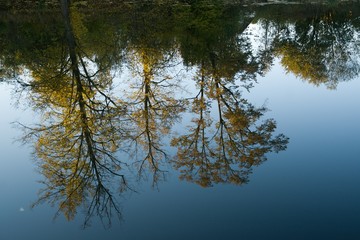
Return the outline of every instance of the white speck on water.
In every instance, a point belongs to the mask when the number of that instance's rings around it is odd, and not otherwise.
[[[25,210],[22,206],[19,210],[20,212],[24,212]]]

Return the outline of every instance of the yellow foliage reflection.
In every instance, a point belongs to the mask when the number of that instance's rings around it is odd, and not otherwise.
[[[193,98],[192,112],[198,116],[192,120],[194,126],[189,129],[189,133],[173,139],[171,145],[178,147],[177,156],[174,162],[174,167],[181,172],[180,178],[192,182],[194,182],[204,187],[208,187],[218,183],[231,183],[239,185],[248,182],[248,175],[251,173],[252,167],[260,164],[266,160],[266,153],[274,151],[277,152],[286,149],[288,138],[281,134],[273,136],[276,126],[275,120],[271,119],[260,122],[261,118],[266,110],[265,108],[256,108],[245,99],[241,98],[241,94],[235,86],[231,86],[231,80],[222,77],[222,73],[217,68],[216,62],[213,58],[211,70],[205,71],[203,64],[195,80],[199,89],[198,94]],[[210,112],[216,112],[217,116],[213,116]],[[215,105],[214,110],[210,106]]]
[[[126,111],[120,102],[113,100],[111,93],[111,76],[107,70],[92,73],[87,65],[92,64],[92,57],[84,57],[73,28],[69,15],[69,8],[64,0],[63,11],[66,31],[65,52],[62,59],[42,69],[32,71],[33,79],[28,85],[31,90],[29,94],[35,108],[41,110],[43,114],[42,123],[34,127],[24,127],[26,134],[23,140],[35,139],[36,143],[35,152],[40,171],[44,177],[43,183],[45,188],[41,190],[39,199],[34,205],[44,202],[49,202],[53,205],[58,205],[58,213],[62,212],[68,220],[73,220],[80,206],[86,209],[86,215],[85,225],[89,224],[91,216],[96,215],[110,225],[112,213],[121,218],[121,213],[117,202],[113,197],[114,191],[117,191],[113,183],[115,175],[119,178],[120,190],[128,189],[128,185],[122,172],[127,164],[114,157],[121,143],[127,139],[124,129]]]

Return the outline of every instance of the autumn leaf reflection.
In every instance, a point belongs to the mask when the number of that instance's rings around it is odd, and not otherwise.
[[[89,224],[92,216],[99,216],[105,225],[111,225],[112,214],[121,218],[121,213],[119,205],[113,195],[120,190],[120,192],[130,188],[122,171],[127,167],[126,163],[118,159],[115,155],[121,145],[128,137],[125,131],[126,119],[125,121],[126,110],[123,105],[112,97],[111,92],[112,77],[107,69],[91,72],[90,64],[96,65],[91,56],[87,56],[79,45],[77,35],[70,16],[68,1],[64,0],[61,3],[65,26],[65,39],[62,57],[58,60],[46,65],[39,64],[32,72],[33,80],[25,85],[30,88],[29,96],[34,107],[42,111],[42,123],[34,127],[22,126],[26,133],[23,140],[27,142],[32,139],[36,141],[35,153],[40,171],[45,178],[41,181],[45,187],[39,192],[39,199],[34,205],[45,202],[58,206],[58,214],[63,213],[68,220],[73,220],[80,206],[86,210],[85,226]],[[48,67],[51,71],[46,71],[44,65]],[[76,24],[80,24],[78,18]]]
[[[259,165],[267,159],[266,154],[270,152],[277,152],[286,149],[288,138],[281,134],[273,137],[276,126],[276,122],[272,119],[260,121],[266,110],[264,107],[258,108],[255,107],[245,99],[241,97],[241,94],[237,87],[230,84],[234,81],[222,77],[221,72],[217,67],[217,63],[215,59],[210,57],[212,62],[210,71],[202,65],[195,80],[199,90],[198,94],[193,98],[192,105],[192,112],[197,115],[192,121],[194,126],[189,129],[189,133],[173,139],[171,144],[178,148],[177,155],[174,161],[174,167],[181,172],[180,178],[192,182],[194,182],[204,187],[208,187],[218,183],[230,183],[239,185],[248,182],[248,177],[252,170],[252,167]],[[211,114],[212,111],[217,113],[216,117]]]
[[[267,153],[285,150],[289,138],[281,134],[275,135],[276,123],[273,119],[263,119],[266,108],[254,106],[242,97],[240,87],[249,90],[258,76],[269,66],[273,58],[259,57],[254,54],[249,37],[242,34],[253,19],[253,15],[239,13],[217,6],[203,6],[182,9],[181,14],[174,14],[166,24],[158,15],[159,10],[141,13],[129,22],[124,22],[125,27],[116,22],[116,30],[104,24],[98,34],[91,31],[89,24],[76,6],[69,6],[69,1],[62,0],[63,22],[55,35],[47,37],[47,45],[35,51],[27,53],[28,48],[24,47],[15,62],[10,61],[12,68],[21,76],[19,68],[28,71],[29,77],[24,82],[18,81],[27,94],[27,99],[35,110],[41,113],[41,122],[33,126],[20,125],[25,131],[24,142],[35,142],[34,155],[43,179],[43,187],[34,206],[46,202],[58,208],[57,215],[63,214],[68,220],[73,220],[81,208],[86,213],[85,226],[89,225],[93,216],[99,216],[105,225],[110,225],[113,214],[121,218],[121,209],[116,199],[126,190],[134,191],[133,184],[149,175],[155,185],[166,176],[166,170],[172,167],[180,171],[182,178],[206,187],[219,183],[229,183],[239,185],[247,182],[253,167],[265,162]],[[193,117],[192,126],[175,137],[171,129],[181,118],[184,111],[191,112]],[[180,71],[192,75],[196,70],[196,76],[191,76],[198,86],[194,97],[183,99],[181,84],[188,84],[191,78],[181,76]],[[169,142],[177,148],[175,160],[169,153]],[[114,80],[114,73],[121,70],[125,70],[124,78]],[[42,34],[33,34],[34,42],[41,38]],[[203,15],[197,15],[200,9]],[[9,73],[0,73],[5,77]],[[173,31],[175,24],[177,31]]]
[[[169,135],[172,126],[180,117],[180,113],[185,110],[185,101],[175,97],[176,90],[181,89],[176,74],[170,74],[167,69],[176,65],[175,61],[176,53],[163,49],[150,41],[139,43],[136,47],[129,49],[128,58],[130,62],[129,66],[134,76],[132,80],[131,88],[126,95],[128,99],[127,106],[131,118],[133,129],[131,134],[135,146],[136,158],[135,162],[138,167],[138,175],[140,178],[144,176],[144,169],[151,169],[153,173],[153,183],[156,184],[158,180],[165,178],[165,171],[162,167],[166,166],[166,162],[169,158],[164,148],[164,144],[162,140],[164,136]]]
[[[285,9],[277,16],[270,15],[259,19],[258,23],[264,25],[264,30],[261,35],[268,50],[270,50],[272,57],[278,57],[282,66],[289,72],[302,79],[316,86],[324,85],[330,89],[336,89],[337,85],[342,81],[349,81],[356,78],[360,72],[359,58],[358,29],[358,18],[354,15],[356,14],[350,6],[346,7],[340,7],[316,5],[304,11],[302,6],[297,9]],[[259,15],[266,14],[272,14],[270,9],[259,11]]]

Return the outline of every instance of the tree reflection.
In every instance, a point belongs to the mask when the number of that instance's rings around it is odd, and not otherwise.
[[[86,208],[86,216],[85,225],[90,224],[90,218],[95,215],[99,216],[104,224],[111,224],[112,215],[122,216],[118,204],[113,196],[115,188],[113,182],[117,182],[116,186],[120,186],[120,190],[130,189],[122,172],[127,164],[114,156],[122,142],[127,138],[124,116],[127,112],[120,102],[113,99],[111,91],[112,78],[109,71],[105,69],[94,71],[94,67],[89,67],[93,62],[91,57],[84,57],[84,53],[78,43],[75,31],[69,9],[68,1],[64,0],[61,3],[65,26],[65,43],[62,57],[59,62],[48,63],[45,68],[39,64],[40,70],[33,70],[33,80],[27,84],[31,89],[30,96],[33,103],[37,109],[41,109],[43,113],[42,123],[35,127],[25,127],[26,133],[24,140],[35,139],[36,143],[35,153],[38,160],[40,172],[44,175],[43,183],[46,187],[41,190],[39,199],[34,205],[44,202],[49,202],[53,205],[58,205],[59,212],[63,213],[68,220],[72,220],[81,205]],[[113,179],[115,175],[119,180]]]
[[[247,182],[252,166],[261,164],[266,159],[265,154],[272,151],[285,150],[288,140],[284,135],[273,136],[276,126],[275,121],[271,119],[258,123],[266,108],[256,108],[245,99],[241,98],[241,93],[237,86],[241,85],[249,89],[255,80],[257,75],[265,70],[263,58],[257,58],[252,50],[249,37],[242,34],[252,20],[252,16],[246,12],[238,18],[236,26],[225,28],[221,26],[227,26],[228,22],[223,22],[225,10],[217,7],[212,8],[205,5],[200,5],[187,14],[196,14],[191,20],[187,29],[189,35],[183,41],[182,45],[187,47],[182,50],[187,65],[195,65],[198,69],[195,79],[199,91],[192,101],[192,112],[198,116],[192,119],[194,126],[188,129],[188,133],[172,139],[171,145],[178,147],[177,156],[174,161],[174,167],[181,172],[180,178],[196,183],[204,187],[211,186],[215,183],[226,183],[241,184]],[[195,13],[201,9],[201,14]],[[207,14],[207,18],[202,17]],[[216,112],[217,116],[212,115]]]
[[[69,1],[62,0],[65,24],[52,23],[56,28],[56,33],[41,32],[39,25],[31,29],[33,36],[18,26],[19,36],[29,37],[21,42],[15,34],[0,32],[0,37],[7,41],[0,41],[0,77],[2,81],[16,80],[20,85],[19,89],[28,89],[27,98],[33,107],[42,114],[41,122],[34,127],[23,126],[26,132],[25,141],[32,139],[35,143],[35,152],[44,186],[37,203],[48,202],[58,207],[58,214],[64,214],[68,220],[73,219],[80,208],[85,208],[87,225],[92,216],[99,215],[108,225],[113,214],[121,217],[120,207],[116,200],[120,192],[130,189],[130,178],[142,179],[147,175],[151,176],[154,184],[163,179],[169,166],[179,170],[181,178],[205,187],[220,183],[241,184],[247,183],[253,168],[265,162],[269,153],[285,150],[288,143],[288,137],[277,133],[275,119],[266,119],[266,107],[257,107],[244,98],[241,90],[250,90],[258,76],[270,70],[274,59],[278,58],[286,70],[315,85],[323,84],[334,89],[339,82],[352,79],[359,74],[358,51],[358,15],[355,11],[315,8],[314,13],[301,5],[291,6],[292,12],[285,6],[286,14],[273,15],[275,10],[267,6],[268,15],[254,7],[250,9],[241,7],[237,9],[217,4],[211,5],[201,0],[189,6],[135,7],[131,11],[109,17],[110,24],[101,21],[99,16],[86,18],[80,10],[73,6],[64,8]],[[192,119],[191,126],[183,129],[175,138],[172,132],[174,126],[181,117],[190,115]],[[191,97],[184,99],[181,84],[188,84],[193,80],[197,88]],[[256,20],[259,38],[253,36],[246,30]],[[169,153],[169,141],[177,150],[174,158]],[[186,72],[186,77],[178,75],[181,71]],[[121,153],[126,153],[124,158],[119,157]],[[21,82],[20,75],[26,80]],[[183,115],[186,110],[191,114]]]
[[[248,182],[248,176],[251,172],[252,166],[259,165],[266,160],[265,154],[272,151],[277,152],[286,149],[288,138],[281,134],[273,136],[276,126],[274,119],[269,119],[259,123],[259,121],[265,112],[266,108],[256,108],[245,99],[241,98],[240,92],[235,85],[231,85],[231,81],[223,77],[221,72],[217,67],[216,59],[212,59],[212,66],[210,72],[202,67],[195,78],[199,91],[192,101],[192,112],[198,116],[192,120],[194,126],[189,129],[189,133],[173,139],[171,144],[178,148],[177,156],[174,162],[174,167],[181,172],[180,178],[196,183],[204,187],[212,186],[215,183],[225,183],[242,184]],[[217,116],[212,116],[210,112],[216,112]]]
[[[219,5],[211,6],[200,0],[199,3],[194,5],[189,11],[184,13],[180,19],[184,22],[183,29],[183,33],[180,37],[180,50],[186,66],[199,66],[204,69],[212,69],[215,59],[217,71],[220,71],[223,77],[227,79],[233,79],[236,75],[236,79],[240,79],[244,82],[248,81],[251,85],[257,74],[261,73],[260,63],[253,53],[252,46],[249,37],[242,34],[251,22],[253,18],[249,11],[243,8],[237,9],[230,9]]]
[[[267,41],[270,31],[271,39],[271,50],[273,55],[279,57],[282,64],[287,71],[315,85],[323,84],[332,89],[335,88],[340,81],[349,81],[359,75],[360,69],[358,55],[359,51],[358,38],[357,40],[358,33],[354,27],[357,21],[352,7],[346,5],[341,7],[313,6],[308,7],[304,6],[287,8],[283,9],[278,15],[283,17],[275,19],[270,15],[273,11],[266,12],[259,10],[259,17],[263,14],[264,18],[260,18],[258,22],[264,26],[262,34]]]
[[[137,145],[141,145],[142,149],[139,162],[139,176],[142,176],[144,166],[148,166],[153,172],[153,180],[155,184],[164,173],[159,164],[168,158],[161,142],[162,138],[169,133],[171,128],[175,121],[179,119],[179,115],[184,109],[182,102],[175,97],[175,92],[178,87],[175,77],[165,73],[164,72],[167,67],[171,67],[171,63],[175,53],[164,53],[155,47],[143,46],[137,46],[137,48],[129,51],[132,68],[131,69],[135,77],[141,78],[133,80],[132,89],[129,93],[129,98],[128,107],[134,127],[132,137]]]

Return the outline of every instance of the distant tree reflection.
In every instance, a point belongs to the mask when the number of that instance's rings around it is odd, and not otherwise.
[[[261,36],[266,48],[261,53],[267,53],[266,49],[270,51],[272,56],[279,57],[282,65],[287,71],[292,73],[296,76],[317,86],[323,84],[332,89],[336,88],[339,82],[351,80],[358,76],[360,71],[359,58],[359,47],[358,32],[355,26],[358,20],[354,15],[354,11],[349,7],[309,6],[311,7],[301,6],[297,9],[287,9],[275,16],[266,15],[257,22],[263,26]],[[274,12],[268,9],[267,12],[261,9],[258,14],[270,14]],[[266,58],[270,59],[268,53]],[[282,18],[275,18],[282,15]]]

